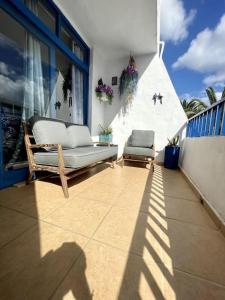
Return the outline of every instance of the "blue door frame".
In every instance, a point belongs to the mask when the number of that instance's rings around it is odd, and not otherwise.
[[[49,47],[49,56],[50,62],[49,67],[49,71],[51,75],[50,86],[50,92],[53,94],[55,78],[55,66],[56,62],[55,55],[55,49],[61,50],[71,61],[75,65],[83,72],[84,93],[83,96],[84,102],[83,106],[84,110],[84,124],[87,124],[88,120],[88,105],[89,71],[90,49],[75,30],[70,23],[54,3],[52,0],[45,0],[46,7],[48,7],[55,12],[56,20],[56,30],[55,34],[49,30],[40,19],[35,15],[19,0],[0,0],[0,8],[1,8],[12,17],[26,29]],[[11,185],[26,179],[28,174],[28,168],[14,169],[5,170],[3,164],[3,132],[0,119],[0,189],[11,186]],[[60,39],[60,34],[61,26],[66,26],[70,31],[72,35],[76,40],[81,48],[84,49],[86,54],[84,62],[79,59]]]

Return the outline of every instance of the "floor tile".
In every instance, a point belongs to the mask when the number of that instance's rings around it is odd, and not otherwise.
[[[59,209],[58,209],[45,219],[48,222],[69,230],[71,230],[75,232],[80,233],[86,236],[91,237],[96,229],[103,219],[109,210],[111,206],[110,206],[99,201],[94,201],[89,199],[83,198],[75,197],[70,201],[66,205]]]
[[[87,241],[84,237],[63,230],[48,224],[40,223],[39,225],[23,234],[23,235],[0,250],[0,299],[4,300],[15,299],[48,299],[64,277],[74,262],[83,252],[83,248]]]
[[[181,272],[176,270],[172,270],[172,276],[170,280],[164,275],[164,282],[163,286],[164,294],[164,298],[167,300],[191,300],[195,299],[208,300],[221,300],[225,299],[225,287],[215,284],[206,280],[203,280],[197,277],[193,277],[192,275]]]
[[[22,214],[12,210],[6,208],[0,207],[0,229],[1,227],[0,234],[0,248],[4,245],[10,241],[14,239],[25,231],[32,227],[33,226],[38,222],[33,218],[28,217]]]
[[[167,218],[166,223],[167,230],[162,234],[162,238],[167,245],[169,250],[167,252],[163,251],[163,262],[178,269],[224,285],[225,285],[225,239],[219,231],[214,230],[180,222],[173,220]]]
[[[108,214],[95,234],[94,239],[115,247],[119,248],[126,251],[130,251],[139,255],[143,255],[144,252],[148,252],[153,260],[161,261],[161,249],[164,245],[162,240],[160,236],[163,229],[163,224],[156,224],[147,214],[143,213],[138,214],[138,213],[132,210],[128,210],[123,208],[113,207],[109,214]]]
[[[42,219],[48,215],[56,209],[66,204],[69,200],[64,197],[61,186],[45,181],[37,181],[34,183],[20,188],[12,187],[4,190],[0,192],[0,205],[17,210],[29,216]]]
[[[205,209],[200,202],[196,202],[177,198],[175,198],[164,195],[163,199],[156,196],[156,194],[151,193],[147,194],[146,192],[143,197],[142,204],[140,210],[145,212],[149,212],[149,213],[157,218],[170,218],[202,226],[205,226],[213,229],[217,229],[215,224],[208,214]]]
[[[97,201],[103,202],[107,204],[112,205],[119,197],[122,191],[122,189],[114,186],[115,185],[110,185],[102,183],[98,183],[97,185],[95,184],[92,185],[88,188],[81,192],[77,195],[78,197],[85,198]]]
[[[135,255],[128,255],[120,251],[93,241],[91,241],[85,250],[85,254],[81,256],[57,290],[52,299],[62,299],[66,300],[71,299],[83,299],[87,300],[92,299],[105,299],[109,300],[124,299],[137,299],[150,300],[155,299],[159,300],[163,298],[162,284],[163,274],[156,264],[151,263],[147,260]]]

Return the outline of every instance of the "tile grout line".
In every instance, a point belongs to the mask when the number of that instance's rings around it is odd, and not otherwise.
[[[0,207],[7,209],[11,211],[13,211],[23,215],[24,216],[37,220],[39,220],[39,218],[37,217],[35,217],[31,215],[17,209],[5,206],[6,205],[2,205],[0,202]]]
[[[73,267],[79,259],[81,257],[82,253],[82,251],[86,248],[90,241],[90,240],[89,238],[83,247],[79,254],[74,260],[71,264],[69,268],[68,266],[68,270],[67,270],[62,278],[52,292],[48,299],[50,300],[53,297],[57,290],[63,282],[68,275],[72,269]]]
[[[30,227],[26,229],[22,232],[17,235],[16,237],[2,245],[0,248],[0,251],[10,244],[11,243],[18,239],[25,234],[25,233],[30,231],[36,227],[38,227],[38,222],[35,222],[37,223],[30,226]]]
[[[190,276],[207,282],[212,283],[218,286],[225,288],[225,283],[224,285],[215,281],[211,280],[208,279],[199,275],[189,272],[186,271],[176,267],[171,266],[165,263],[166,264],[153,260],[155,259],[149,259],[153,261],[149,264],[153,263],[161,265],[165,267],[167,267],[180,272],[183,273],[184,273]],[[89,242],[94,241],[98,243],[103,245],[121,252],[121,253],[129,255],[133,255],[143,259],[143,257],[142,255],[138,253],[133,251],[127,250],[122,249],[107,243],[99,240],[95,238],[91,238]]]
[[[68,270],[67,272],[60,282],[54,290],[48,299],[50,300],[53,297],[57,290],[63,282],[68,275],[71,270],[76,264],[78,262],[79,258],[80,257],[82,252],[80,254],[74,261],[71,265],[71,266]],[[93,239],[93,237],[98,229],[101,225],[105,219],[108,214],[109,214],[112,209],[112,206],[111,206],[102,219],[99,224],[96,228],[95,230],[83,248],[85,249]]]

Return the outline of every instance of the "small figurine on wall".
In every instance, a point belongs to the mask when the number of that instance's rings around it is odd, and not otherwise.
[[[153,96],[152,100],[154,101],[154,104],[156,104],[156,101],[159,100],[160,104],[162,104],[162,100],[163,96],[159,93],[157,96],[156,92]]]
[[[58,100],[55,104],[55,110],[59,109],[60,111],[61,106],[61,102],[59,101]]]

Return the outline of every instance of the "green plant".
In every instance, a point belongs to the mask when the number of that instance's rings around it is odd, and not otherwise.
[[[207,105],[202,101],[198,99],[193,99],[190,101],[188,101],[185,99],[181,101],[182,106],[188,118],[190,118],[207,108]]]
[[[111,127],[103,127],[103,126],[99,124],[100,129],[101,127],[100,135],[108,135],[112,134],[112,130],[113,131]]]
[[[213,103],[217,102],[217,97],[215,91],[212,87],[208,87],[207,89],[206,87],[206,91],[209,101],[210,105],[215,104]]]
[[[218,99],[215,91],[213,87],[208,87],[206,90],[207,95],[209,100],[210,105],[214,104],[215,103],[221,99],[219,99]],[[223,98],[225,97],[225,87],[222,92],[221,100]]]
[[[132,99],[135,93],[136,93],[138,81],[138,73],[136,68],[136,64],[133,56],[130,56],[129,63],[126,69],[123,70],[121,75],[120,78],[119,90],[120,96],[124,95],[125,93],[128,97],[128,99]]]
[[[177,136],[171,139],[168,139],[168,143],[169,141],[168,146],[175,147],[178,145],[179,140],[179,136],[177,134]]]

